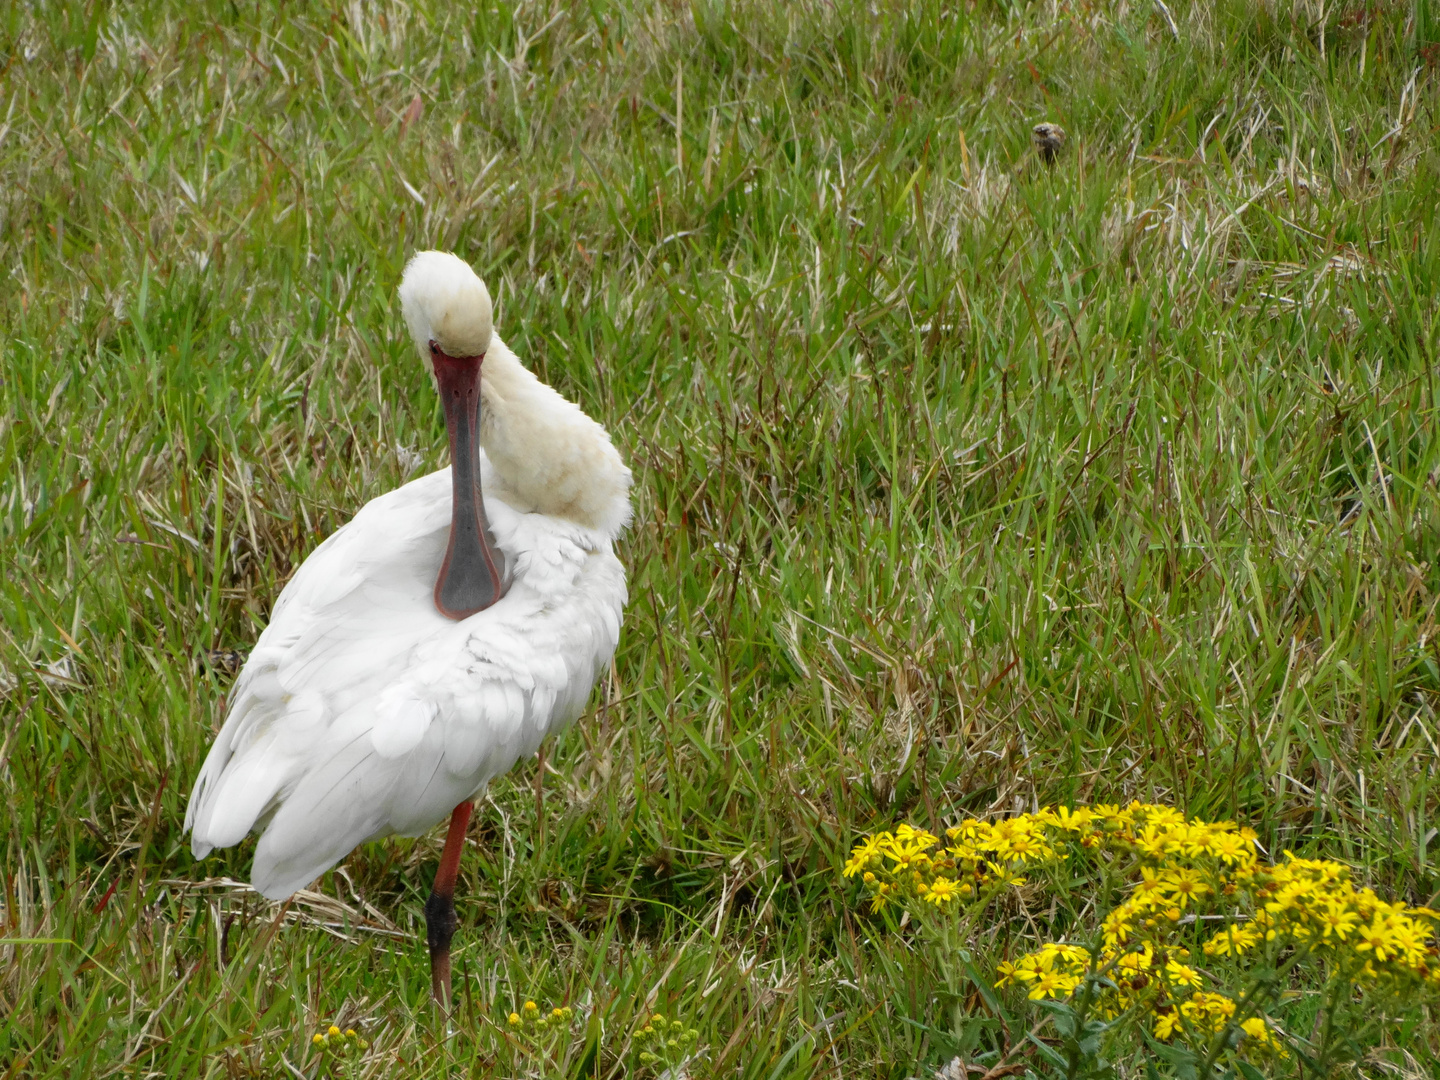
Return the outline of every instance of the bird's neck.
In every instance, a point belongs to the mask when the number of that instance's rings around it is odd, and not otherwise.
[[[481,440],[499,486],[496,494],[518,509],[563,518],[614,537],[628,521],[630,475],[604,428],[526,369],[498,336],[493,336],[485,357],[482,383]]]

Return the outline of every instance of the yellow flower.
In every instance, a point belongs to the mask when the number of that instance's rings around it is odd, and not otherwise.
[[[538,1005],[533,1001],[527,1000],[523,1006],[523,1010],[528,1014],[534,1014],[538,1012]]]
[[[1235,1003],[1224,995],[1196,992],[1189,1001],[1179,1007],[1184,1018],[1201,1030],[1212,1034],[1221,1030],[1235,1010]]]
[[[925,865],[931,860],[926,852],[923,845],[911,842],[901,842],[897,840],[889,845],[883,855],[897,863],[892,872],[898,873],[910,869],[916,865]]]
[[[1323,931],[1321,937],[1326,938],[1333,936],[1342,942],[1360,924],[1360,917],[1345,904],[1331,899],[1319,913],[1319,920]]]
[[[971,818],[963,822],[958,826],[947,830],[946,834],[949,839],[956,842],[960,851],[988,846],[993,832],[992,824]]]
[[[1032,1000],[1041,1000],[1047,997],[1058,997],[1065,996],[1072,992],[1078,984],[1079,979],[1052,970],[1042,972],[1027,996]]]
[[[519,1014],[515,1012],[510,1012],[508,1019],[509,1022],[512,1026],[522,1024],[522,1019]]]
[[[1087,967],[1090,959],[1090,954],[1085,948],[1074,945],[1059,943],[1048,943],[1041,951],[1042,955],[1048,955],[1068,965],[1073,969],[1077,968],[1082,971]]]
[[[1059,807],[1054,810],[1052,815],[1057,828],[1073,832],[1082,832],[1093,822],[1095,815],[1089,809],[1081,807],[1074,810],[1064,807]]]
[[[336,1037],[342,1034],[341,1029],[337,1026],[332,1024],[327,1030],[326,1034],[331,1037]]]
[[[1212,852],[1226,863],[1238,863],[1253,858],[1253,849],[1250,843],[1237,833],[1229,832],[1216,835],[1212,838]]]
[[[1008,861],[1029,860],[1051,858],[1054,854],[1053,850],[1040,838],[1028,833],[1020,833],[1010,838],[1003,840],[997,845],[996,851]]]
[[[1158,871],[1150,867],[1141,867],[1141,880],[1134,886],[1133,893],[1138,898],[1147,898],[1152,895],[1158,899],[1163,894],[1164,884],[1161,879]]]
[[[1157,1014],[1154,1033],[1157,1038],[1167,1040],[1172,1037],[1180,1023],[1180,1013],[1172,1008],[1169,1012]]]
[[[353,1040],[356,1036],[356,1031],[352,1028],[347,1028],[344,1033],[345,1037]]]
[[[907,824],[902,824],[896,828],[895,840],[905,843],[922,850],[927,849],[938,843],[938,838],[927,831],[915,829]]]
[[[1166,963],[1165,974],[1166,980],[1177,986],[1194,988],[1202,985],[1202,980],[1198,971],[1191,967],[1172,961]]]
[[[1142,812],[1147,822],[1162,825],[1168,828],[1179,827],[1185,825],[1185,817],[1180,811],[1174,808],[1156,804],[1142,804],[1132,803],[1131,810],[1137,813]]]
[[[865,870],[872,860],[879,856],[882,842],[881,836],[874,836],[866,839],[854,848],[850,858],[845,865],[843,872],[844,877],[851,877]],[[889,834],[881,834],[887,837]]]
[[[1355,948],[1357,953],[1371,952],[1375,960],[1383,961],[1394,955],[1396,951],[1393,932],[1381,916],[1377,916],[1369,925],[1358,930]]]
[[[928,902],[938,905],[942,905],[955,897],[959,892],[959,885],[955,881],[942,877],[937,877],[929,886],[923,898]]]
[[[1161,888],[1164,893],[1183,906],[1206,895],[1211,891],[1198,870],[1192,867],[1168,870],[1160,876]]]
[[[317,1033],[312,1038],[312,1044],[319,1046],[325,1046],[327,1041],[325,1035],[321,1033]]]
[[[1153,947],[1147,942],[1140,951],[1131,951],[1120,956],[1116,963],[1117,969],[1129,975],[1133,975],[1149,969],[1153,962]]]
[[[1238,956],[1254,945],[1259,939],[1259,934],[1247,928],[1232,925],[1221,931],[1204,944],[1203,950],[1207,955]]]
[[[1102,922],[1105,944],[1109,947],[1114,948],[1128,941],[1134,925],[1134,920],[1141,908],[1133,900],[1128,900],[1113,909]]]
[[[1218,837],[1231,827],[1230,823],[1207,823],[1197,820],[1177,831],[1177,839],[1183,852],[1193,857],[1197,857],[1216,853]]]
[[[1278,1048],[1278,1044],[1272,1035],[1268,1025],[1262,1017],[1252,1017],[1240,1023],[1240,1027],[1247,1039],[1254,1041],[1257,1045]]]
[[[1171,837],[1169,830],[1159,828],[1154,825],[1147,825],[1136,838],[1135,844],[1142,854],[1155,858],[1163,857]]]

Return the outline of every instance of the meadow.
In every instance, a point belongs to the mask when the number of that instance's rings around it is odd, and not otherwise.
[[[1145,801],[1255,828],[1262,851],[1339,859],[1376,892],[1424,905],[1436,895],[1440,560],[1437,75],[1440,17],[1426,1],[899,2],[598,0],[133,3],[24,1],[0,9],[0,1077],[654,1076],[635,1034],[655,1014],[695,1031],[689,1076],[928,1078],[952,1057],[962,1016],[980,1075],[1001,1060],[1055,1074],[1019,1031],[990,1017],[991,976],[1057,908],[1022,895],[966,941],[975,983],[947,987],[909,929],[884,922],[840,869],[867,833],[1083,803]],[[608,426],[635,473],[636,520],[620,547],[632,594],[619,652],[580,722],[478,803],[461,872],[453,1034],[431,1009],[421,910],[443,834],[367,846],[286,906],[246,891],[250,844],[195,862],[181,829],[188,790],[220,719],[233,670],[293,569],[366,500],[447,461],[442,411],[403,331],[394,291],[407,256],[429,246],[457,251],[489,282],[500,332],[533,369]],[[1440,1021],[1428,1011],[1369,1050],[1362,1075],[1437,1076]],[[507,1021],[527,1000],[573,1012],[544,1032]],[[1069,134],[1053,163],[1036,153],[1031,127],[1044,120]],[[358,1032],[344,1052],[313,1042],[331,1024]]]

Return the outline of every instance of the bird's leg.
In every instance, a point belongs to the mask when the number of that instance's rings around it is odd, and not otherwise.
[[[454,890],[467,827],[473,808],[473,801],[459,803],[452,814],[446,840],[431,892],[425,906],[427,936],[432,972],[432,995],[443,1011],[449,1012],[451,992],[450,944],[458,924],[454,903]]]

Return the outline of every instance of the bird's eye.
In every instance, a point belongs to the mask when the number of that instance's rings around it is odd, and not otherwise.
[[[436,341],[432,339],[429,342],[429,348],[432,355],[439,355],[440,349]]]

